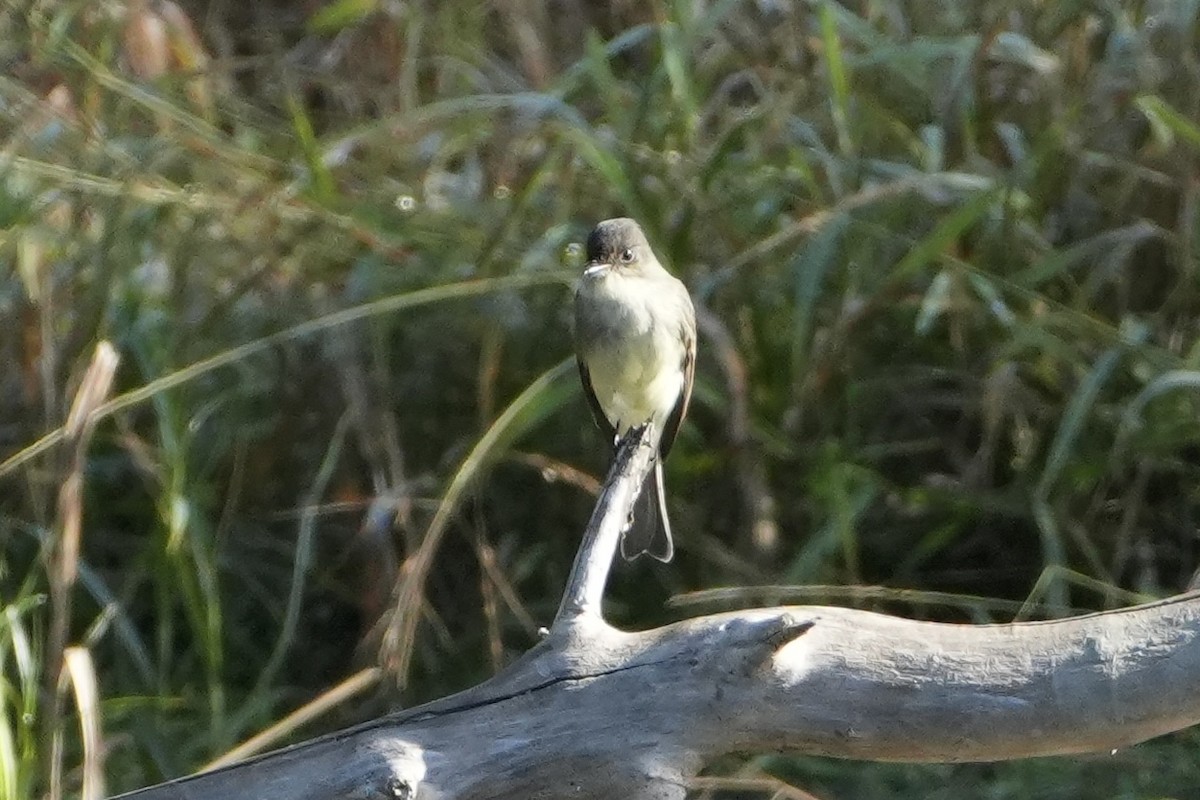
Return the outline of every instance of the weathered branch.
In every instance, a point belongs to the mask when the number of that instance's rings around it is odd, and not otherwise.
[[[633,432],[618,449],[577,553],[552,630],[570,626],[580,614],[601,617],[603,594],[621,535],[646,477],[652,467],[660,432],[655,432],[650,425]]]
[[[824,607],[775,608],[703,617],[636,634],[608,627],[597,610],[621,526],[651,460],[631,437],[614,463],[551,633],[524,657],[486,683],[450,697],[234,766],[134,793],[143,800],[209,800],[375,798],[681,798],[703,763],[719,754],[767,749],[891,761],[970,761],[1110,750],[1200,723],[1200,595],[1192,594],[1135,608],[1052,622],[973,626],[910,621],[864,611]]]

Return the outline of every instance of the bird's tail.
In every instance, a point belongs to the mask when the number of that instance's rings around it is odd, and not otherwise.
[[[645,553],[662,562],[669,562],[673,556],[673,542],[666,508],[661,459],[656,458],[653,471],[647,477],[634,508],[633,518],[629,527],[623,534],[621,542],[621,552],[624,559],[630,561]]]

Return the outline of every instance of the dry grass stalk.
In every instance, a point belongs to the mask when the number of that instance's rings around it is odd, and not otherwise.
[[[66,459],[65,475],[59,491],[57,518],[54,533],[47,547],[51,615],[47,640],[45,690],[55,700],[50,704],[45,724],[46,740],[53,743],[49,749],[50,797],[55,800],[62,796],[62,735],[61,724],[64,708],[61,682],[64,666],[70,671],[80,704],[81,720],[84,724],[85,753],[89,753],[88,744],[89,730],[82,699],[87,696],[86,683],[81,689],[84,667],[90,667],[90,657],[85,662],[66,648],[71,612],[71,596],[77,578],[82,534],[82,487],[87,448],[95,425],[95,412],[110,395],[120,356],[109,342],[101,341],[97,345],[90,364],[77,391],[65,424],[62,451]],[[96,789],[95,775],[88,781],[88,764],[85,763],[85,798],[103,795],[103,788]],[[93,767],[97,763],[94,755],[89,757]],[[95,792],[94,796],[87,793],[89,785]],[[94,731],[100,730],[97,716]],[[93,697],[95,681],[92,673]]]

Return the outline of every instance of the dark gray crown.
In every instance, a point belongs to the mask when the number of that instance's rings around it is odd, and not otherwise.
[[[648,247],[648,243],[644,234],[637,222],[629,218],[616,218],[603,221],[596,225],[589,235],[586,244],[586,255],[589,263],[608,262],[625,250],[638,247]]]

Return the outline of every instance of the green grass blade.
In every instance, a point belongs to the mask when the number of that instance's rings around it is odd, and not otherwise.
[[[849,74],[843,56],[837,21],[830,2],[824,2],[821,7],[820,18],[823,50],[830,84],[831,94],[832,113],[840,153],[844,156],[852,155],[854,151],[849,122],[851,97]]]
[[[805,245],[793,262],[794,302],[792,340],[792,385],[798,385],[806,371],[805,365],[813,324],[813,319],[823,288],[827,273],[836,262],[843,237],[850,224],[850,214],[841,213],[825,221],[818,231]]]
[[[494,461],[516,440],[563,406],[580,392],[573,355],[541,375],[514,399],[475,444],[453,475],[417,551],[409,560],[398,591],[384,643],[384,658],[394,669],[396,678],[402,683],[406,680],[426,580],[450,522],[459,509],[467,490]]]
[[[376,11],[380,4],[380,0],[336,0],[320,8],[308,18],[307,28],[312,32],[319,34],[332,34],[359,23]]]
[[[979,193],[949,214],[927,235],[917,242],[891,272],[890,280],[899,281],[912,277],[931,263],[935,263],[942,253],[972,226],[985,216],[994,205],[999,191],[994,189]]]
[[[523,274],[440,285],[380,299],[335,312],[289,327],[270,335],[208,357],[118,396],[98,407],[94,415],[96,421],[149,400],[160,393],[185,384],[211,371],[232,364],[282,343],[362,319],[430,304],[500,292],[568,282],[574,278],[561,272]],[[61,441],[64,430],[60,427],[0,463],[0,479]]]
[[[292,128],[308,171],[312,196],[323,205],[330,205],[334,202],[336,193],[335,184],[331,173],[324,161],[314,129],[303,105],[293,96],[289,96],[287,104],[292,123]]]
[[[1104,353],[1097,361],[1094,367],[1081,382],[1063,412],[1037,485],[1037,493],[1041,496],[1048,496],[1057,482],[1073,451],[1082,429],[1098,398],[1100,391],[1112,376],[1122,356],[1122,349],[1114,348]]]
[[[1056,514],[1049,501],[1053,489],[1074,451],[1081,432],[1098,399],[1101,390],[1114,374],[1125,348],[1113,348],[1104,353],[1073,394],[1064,411],[1054,437],[1034,494],[1033,502],[1034,514],[1042,542],[1044,568],[1051,575],[1057,570],[1066,568],[1066,549]],[[1048,603],[1062,614],[1067,612],[1069,601],[1065,584],[1053,580],[1047,589]]]
[[[1135,99],[1135,104],[1158,134],[1167,140],[1163,143],[1171,146],[1173,136],[1177,136],[1193,148],[1200,150],[1200,126],[1171,106],[1158,95],[1140,95]]]

